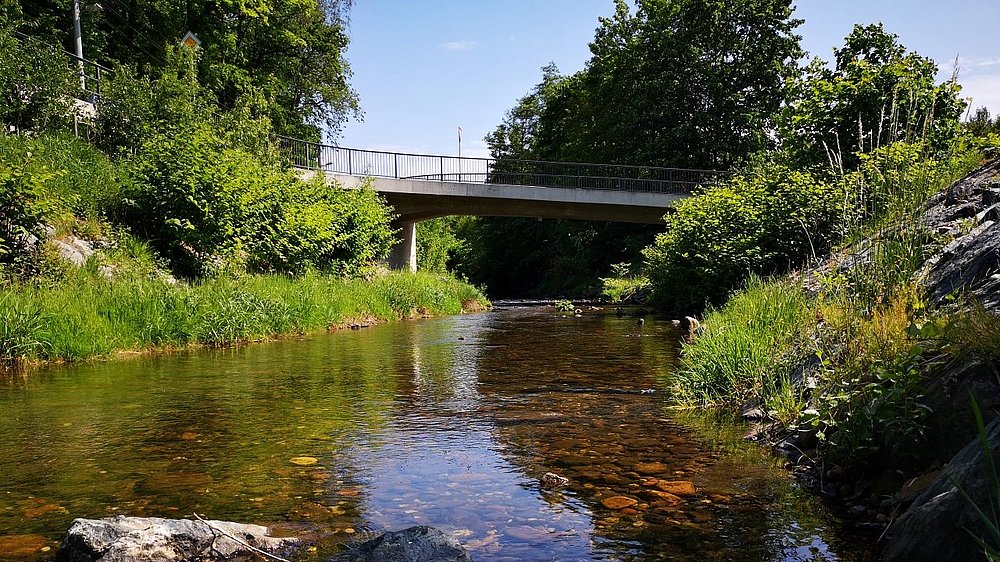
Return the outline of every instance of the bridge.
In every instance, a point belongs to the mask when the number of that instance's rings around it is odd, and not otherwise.
[[[572,219],[649,224],[659,223],[666,212],[679,200],[690,195],[697,186],[716,181],[726,174],[719,171],[641,166],[462,157],[398,153],[347,148],[279,137],[279,146],[292,165],[308,175],[319,173],[347,188],[356,188],[369,181],[398,214],[393,226],[401,231],[401,240],[392,250],[388,264],[395,269],[416,269],[416,222],[451,215]]]

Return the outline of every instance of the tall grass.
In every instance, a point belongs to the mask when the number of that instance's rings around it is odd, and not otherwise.
[[[420,273],[393,273],[370,280],[349,280],[315,273],[299,277],[265,275],[231,279],[212,279],[193,284],[171,284],[150,276],[122,275],[111,281],[82,268],[55,286],[31,285],[0,289],[0,319],[4,320],[0,337],[0,358],[77,360],[108,355],[118,351],[195,344],[223,346],[333,328],[355,320],[388,321],[419,314],[454,314],[485,303],[483,295],[473,287],[449,277]]]
[[[808,326],[814,317],[800,288],[789,282],[778,281],[766,282],[753,276],[745,288],[733,296],[722,308],[708,313],[704,319],[704,332],[692,343],[684,346],[681,367],[673,379],[677,396],[684,401],[704,404],[741,403],[755,398],[762,399],[778,396],[792,359],[783,354]]]

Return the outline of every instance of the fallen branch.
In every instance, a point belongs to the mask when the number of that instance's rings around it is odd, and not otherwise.
[[[204,519],[195,512],[193,512],[193,516],[199,521],[207,525],[211,530],[219,533],[256,553],[279,562],[290,562],[290,560],[277,556],[255,547],[225,531],[221,529]]]

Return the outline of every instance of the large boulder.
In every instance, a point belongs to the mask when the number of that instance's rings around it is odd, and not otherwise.
[[[425,526],[415,526],[401,531],[389,532],[361,544],[353,551],[348,559],[351,562],[471,562],[471,557],[456,539],[437,529]]]
[[[75,519],[60,547],[57,557],[58,562],[224,562],[260,559],[253,548],[275,555],[286,555],[299,545],[298,539],[270,537],[268,527],[222,521],[209,521],[116,516],[103,519]]]
[[[951,461],[934,482],[916,498],[910,508],[890,526],[886,535],[883,556],[884,562],[986,561],[985,555],[973,536],[990,540],[986,526],[974,506],[979,506],[986,514],[992,514],[991,502],[995,502],[996,484],[991,478],[982,443],[977,438],[965,446]],[[986,427],[989,449],[995,464],[1000,467],[1000,418]],[[964,498],[958,487],[969,495],[969,499]]]

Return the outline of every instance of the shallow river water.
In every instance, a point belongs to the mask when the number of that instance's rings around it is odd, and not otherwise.
[[[458,537],[477,561],[526,560],[868,561],[871,542],[848,533],[817,499],[797,489],[776,460],[739,441],[740,427],[668,408],[667,382],[675,364],[679,334],[667,323],[650,321],[641,327],[609,310],[565,316],[549,308],[505,308],[479,314],[401,323],[229,350],[204,350],[60,367],[0,379],[0,560],[50,560],[72,518],[115,515],[212,518],[271,525],[282,534],[302,535],[316,544],[306,560],[326,560],[379,531],[426,523]],[[545,491],[538,480],[549,471],[570,479],[566,488]]]

